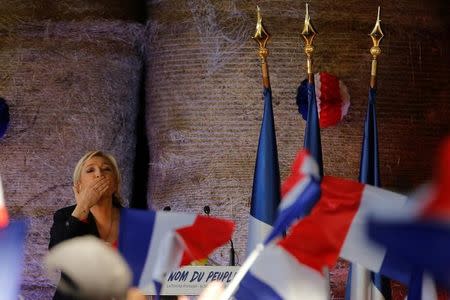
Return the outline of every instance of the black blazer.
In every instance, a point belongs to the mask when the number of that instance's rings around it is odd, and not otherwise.
[[[55,212],[53,218],[53,224],[50,231],[50,236],[49,249],[58,244],[66,240],[76,237],[86,235],[93,235],[99,237],[98,230],[93,216],[90,212],[88,216],[87,222],[80,221],[80,220],[72,216],[71,215],[75,208],[75,204],[71,206],[62,208]],[[54,295],[53,300],[76,300],[73,298],[65,295],[57,290]],[[63,273],[61,276],[65,276]],[[69,280],[66,276],[66,280]]]
[[[53,218],[53,224],[50,231],[50,236],[49,249],[61,242],[76,237],[86,235],[93,235],[99,237],[98,230],[93,216],[90,212],[88,216],[87,222],[83,222],[76,218],[71,215],[75,208],[75,204],[71,206],[62,208],[55,212]]]

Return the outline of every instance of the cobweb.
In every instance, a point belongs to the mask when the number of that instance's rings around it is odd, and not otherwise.
[[[213,4],[208,0],[188,0],[187,3],[188,8],[192,14],[195,26],[200,36],[200,43],[207,59],[206,71],[207,75],[211,75],[221,68],[236,55],[249,39],[252,30],[251,21],[248,15],[237,7],[236,0],[222,1],[217,4]]]

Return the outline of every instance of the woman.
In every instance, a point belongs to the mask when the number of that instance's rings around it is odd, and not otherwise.
[[[54,215],[54,222],[51,228],[49,248],[50,248],[63,241],[74,237],[91,234],[99,238],[113,247],[117,248],[120,211],[122,207],[119,185],[120,179],[120,175],[116,161],[111,155],[98,151],[92,151],[87,153],[80,159],[75,168],[73,175],[73,191],[75,196],[76,204],[56,211]],[[63,296],[57,291],[53,299],[72,299]],[[61,274],[62,281],[66,281],[65,284],[70,284],[70,279],[65,274]]]

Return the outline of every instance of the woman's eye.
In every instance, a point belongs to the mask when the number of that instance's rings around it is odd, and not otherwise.
[[[106,167],[101,170],[105,171],[109,171],[113,170],[109,167]]]
[[[86,173],[90,173],[94,171],[94,169],[92,168],[90,168],[86,170]]]

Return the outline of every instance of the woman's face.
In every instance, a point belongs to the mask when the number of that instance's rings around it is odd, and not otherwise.
[[[82,167],[78,187],[80,190],[91,185],[96,181],[103,177],[107,179],[110,184],[108,189],[105,195],[112,196],[117,190],[118,184],[116,176],[115,176],[113,167],[110,162],[106,158],[99,156],[95,156],[87,160],[86,160]]]

